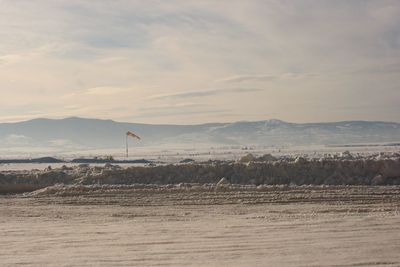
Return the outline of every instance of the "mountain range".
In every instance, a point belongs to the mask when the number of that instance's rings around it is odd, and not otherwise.
[[[180,145],[180,146],[197,144],[214,146],[219,145],[254,145],[258,146],[297,145],[330,145],[360,143],[371,143],[394,142],[400,141],[400,123],[375,121],[350,121],[319,123],[290,123],[275,119],[251,122],[245,121],[230,123],[211,123],[196,125],[162,125],[118,122],[111,120],[92,119],[73,117],[62,119],[36,119],[13,123],[0,123],[0,140],[1,148],[11,149],[21,147],[56,147],[60,150],[84,149],[120,148],[125,146],[125,133],[129,130],[139,135],[143,139],[128,142],[136,142],[136,146]]]

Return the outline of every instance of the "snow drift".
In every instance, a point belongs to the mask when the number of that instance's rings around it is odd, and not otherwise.
[[[400,185],[400,157],[395,158],[371,159],[331,159],[323,158],[318,160],[302,158],[264,161],[260,161],[256,158],[247,162],[240,161],[236,162],[212,161],[203,163],[195,163],[171,165],[121,168],[117,165],[107,164],[103,167],[82,164],[78,166],[40,171],[21,171],[0,173],[0,193],[16,193],[32,191],[57,184],[74,185],[120,185],[151,184],[162,185],[186,183],[205,184],[216,184],[224,177],[229,184],[252,185],[279,185],[283,184],[306,185]]]

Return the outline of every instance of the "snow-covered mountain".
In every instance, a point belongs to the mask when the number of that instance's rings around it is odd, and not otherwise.
[[[251,122],[244,121],[232,123],[213,123],[197,125],[159,125],[116,122],[111,120],[88,119],[72,117],[64,119],[37,119],[14,123],[0,123],[0,140],[1,148],[36,147],[44,148],[49,147],[65,148],[69,150],[74,149],[86,149],[119,148],[125,146],[125,134],[129,129],[142,137],[142,141],[136,144],[140,146],[175,144],[183,145],[187,144],[222,145],[302,145],[323,144],[327,145],[357,143],[400,142],[400,123],[373,121],[350,121],[323,123],[290,123],[278,120],[270,120]]]

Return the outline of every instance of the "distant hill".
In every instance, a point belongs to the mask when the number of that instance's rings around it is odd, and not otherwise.
[[[125,132],[129,130],[134,131],[144,139],[135,145],[142,146],[172,144],[177,144],[181,145],[190,144],[219,145],[304,145],[321,144],[328,145],[358,143],[400,142],[400,123],[373,121],[349,121],[326,123],[290,123],[278,120],[270,120],[251,122],[244,121],[232,123],[213,123],[197,125],[159,125],[117,122],[111,120],[89,119],[72,117],[64,119],[37,119],[14,123],[0,123],[0,141],[2,149],[8,148],[13,149],[20,147],[56,147],[68,150],[74,149],[109,148],[119,148],[125,146]]]

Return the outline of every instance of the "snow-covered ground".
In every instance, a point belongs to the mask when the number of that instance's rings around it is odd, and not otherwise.
[[[54,157],[68,161],[73,159],[82,157],[91,158],[98,156],[112,156],[118,160],[126,160],[145,159],[150,161],[170,163],[176,163],[189,158],[196,161],[219,160],[238,160],[245,155],[250,153],[256,156],[261,156],[265,154],[270,154],[276,157],[297,157],[314,158],[314,159],[339,156],[345,151],[349,151],[353,155],[358,155],[361,157],[376,156],[382,153],[390,155],[396,153],[400,155],[400,145],[395,145],[389,146],[385,144],[354,144],[350,146],[327,146],[323,145],[305,146],[279,146],[275,147],[267,146],[218,146],[214,147],[204,146],[181,147],[165,146],[155,146],[131,148],[128,159],[125,155],[125,151],[120,149],[96,150],[86,150],[80,151],[59,153],[46,151],[32,151],[22,150],[17,153],[13,152],[8,153],[0,148],[0,159],[9,159],[34,158],[48,156]],[[0,164],[0,171],[15,170],[26,170],[37,169],[42,170],[50,166],[54,168],[58,168],[64,165],[59,163],[45,164],[38,163],[20,164]],[[138,165],[127,164],[121,166],[125,167]],[[74,166],[77,164],[66,164],[68,166]]]
[[[183,190],[168,194],[163,191],[128,192],[115,194],[96,194],[66,197],[44,196],[19,197],[13,196],[0,196],[0,261],[2,266],[22,265],[27,266],[316,266],[400,266],[400,204],[398,187],[351,187],[327,188],[321,191],[317,188],[298,187],[290,191],[277,189],[258,193],[245,191],[198,192]]]
[[[0,166],[0,189],[13,195],[0,195],[0,261],[2,266],[253,266],[400,266],[400,187],[395,185],[387,186],[338,186],[326,185],[331,183],[396,184],[400,181],[400,160],[398,147],[369,147],[255,148],[251,147],[203,149],[137,151],[131,158],[143,158],[174,163],[186,158],[195,159],[195,163],[169,165],[161,164],[144,168],[130,168],[107,164],[80,165],[60,163],[35,165],[14,164]],[[274,177],[286,184],[268,186],[263,183],[274,182]],[[308,185],[310,177],[323,184],[319,186]],[[203,163],[209,159],[225,161]],[[217,182],[226,173],[230,175]],[[297,180],[304,186],[295,186]],[[17,170],[9,170],[17,165]]]

